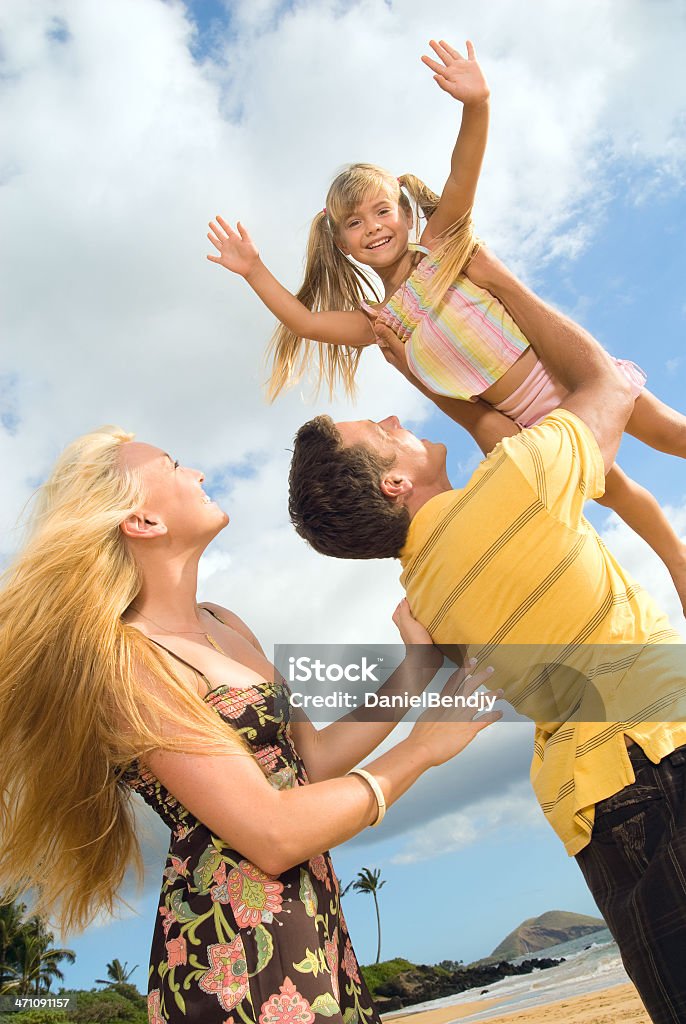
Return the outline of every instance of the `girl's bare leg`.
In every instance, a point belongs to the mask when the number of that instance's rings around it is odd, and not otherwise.
[[[606,488],[604,496],[596,500],[602,505],[613,509],[630,528],[647,542],[666,565],[671,575],[686,615],[686,546],[677,535],[654,496],[646,489],[631,479],[615,464],[606,476]]]
[[[686,458],[686,417],[657,399],[652,393],[644,390],[636,399],[634,409],[626,427],[626,432],[634,436],[656,450]]]

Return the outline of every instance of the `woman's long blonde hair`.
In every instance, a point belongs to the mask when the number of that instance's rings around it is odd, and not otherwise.
[[[241,740],[169,667],[168,659],[138,630],[120,619],[141,588],[139,572],[119,525],[142,504],[142,484],[138,475],[122,468],[120,447],[133,436],[115,427],[104,427],[77,440],[61,455],[50,477],[38,493],[25,545],[2,578],[0,592],[0,890],[8,900],[32,889],[36,912],[53,915],[64,931],[84,928],[100,909],[112,913],[127,867],[132,864],[142,879],[142,857],[135,831],[130,789],[118,778],[121,771],[155,747],[196,753],[248,753]]]
[[[418,241],[420,218],[428,220],[437,208],[440,197],[412,173],[396,178],[384,169],[372,164],[358,163],[349,166],[334,179],[327,194],[325,207],[312,221],[307,246],[304,281],[296,297],[311,311],[357,311],[365,300],[381,301],[368,274],[344,255],[338,246],[337,233],[345,218],[365,200],[382,191],[405,212],[414,216]],[[267,385],[267,396],[272,402],[281,391],[297,382],[316,364],[316,391],[325,381],[331,398],[340,379],[347,397],[354,397],[356,373],[362,349],[341,345],[334,345],[311,341],[298,336],[284,325],[280,325],[273,334],[267,353],[272,365]],[[437,305],[473,255],[475,245],[470,211],[442,233],[431,254],[438,267],[427,289],[429,303]]]

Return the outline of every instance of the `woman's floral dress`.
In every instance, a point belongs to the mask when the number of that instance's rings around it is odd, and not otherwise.
[[[275,877],[269,876],[213,834],[195,818],[148,771],[137,767],[129,772],[125,781],[151,805],[172,831],[151,952],[148,1003],[150,1024],[190,1021],[207,1024],[322,1024],[328,1019],[337,1024],[379,1024],[379,1018],[360,972],[340,905],[340,890],[328,852],[321,854]],[[289,710],[288,693],[283,683],[264,683],[242,687],[218,686],[204,698],[224,720],[244,735],[275,788],[284,789],[308,783],[305,769],[291,742],[288,725]]]

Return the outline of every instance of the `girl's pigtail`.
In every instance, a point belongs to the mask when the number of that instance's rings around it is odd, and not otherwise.
[[[379,300],[370,278],[347,259],[337,246],[327,213],[323,209],[313,220],[308,237],[304,281],[295,298],[313,312],[326,311],[352,311],[360,309],[370,290]],[[331,399],[340,378],[348,396],[353,398],[355,391],[355,376],[362,350],[351,346],[325,344],[300,337],[281,323],[272,336],[267,352],[267,358],[272,364],[267,386],[267,398],[273,402],[281,391],[296,383],[316,364],[316,391],[325,380]]]
[[[408,194],[427,221],[436,209],[441,198],[423,182],[419,178],[412,174],[403,174],[398,179],[398,183]]]
[[[427,302],[432,305],[438,305],[451,285],[464,270],[478,248],[479,242],[474,234],[472,220],[472,212],[470,208],[464,215],[436,237],[430,258],[437,264],[437,270],[428,283],[426,297]],[[398,183],[408,194],[422,214],[428,221],[439,205],[440,197],[415,175],[405,174],[398,178]]]

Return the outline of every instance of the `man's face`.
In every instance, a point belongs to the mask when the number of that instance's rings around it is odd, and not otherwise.
[[[387,472],[390,476],[403,477],[410,481],[413,487],[434,485],[444,478],[446,465],[446,449],[444,445],[417,438],[412,432],[402,427],[396,416],[390,416],[380,421],[365,420],[342,422],[336,424],[345,446],[361,445],[374,452],[383,459],[393,459],[393,463]]]

